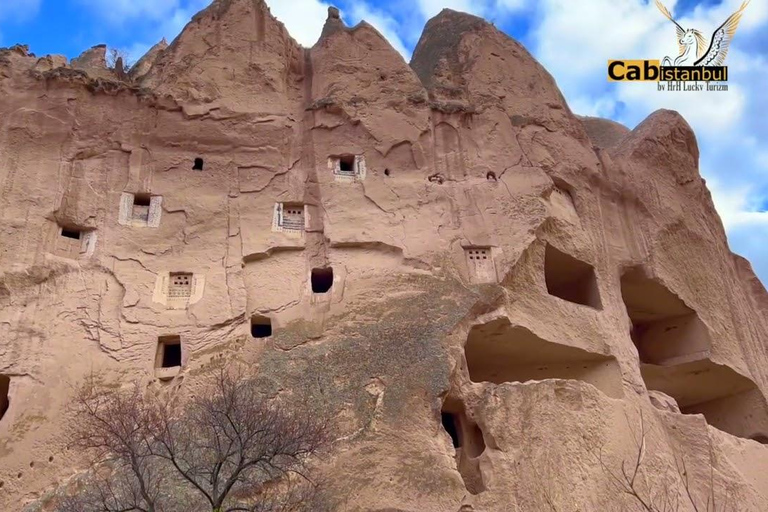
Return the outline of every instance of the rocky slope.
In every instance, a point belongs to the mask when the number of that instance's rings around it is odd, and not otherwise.
[[[732,254],[698,167],[698,148],[691,128],[676,112],[656,111],[632,132],[607,120],[574,117],[552,78],[523,47],[483,20],[447,9],[429,21],[409,65],[368,23],[346,28],[333,8],[318,44],[301,49],[261,0],[217,0],[190,22],[175,42],[158,45],[125,77],[105,67],[103,47],[91,49],[70,65],[59,56],[34,57],[22,46],[0,51],[0,396],[0,475],[0,510],[34,502],[84,469],[62,438],[73,387],[94,370],[115,386],[140,379],[156,392],[185,394],[214,359],[246,361],[272,394],[293,393],[321,402],[339,418],[340,437],[322,468],[345,511],[636,510],[632,498],[617,490],[609,474],[636,457],[642,422],[645,433],[642,486],[649,497],[678,496],[683,511],[687,489],[700,505],[712,496],[742,512],[768,510],[768,353],[767,295],[746,261]],[[181,342],[182,360],[168,368],[159,356],[172,335]],[[254,338],[251,324],[271,324],[272,336]]]

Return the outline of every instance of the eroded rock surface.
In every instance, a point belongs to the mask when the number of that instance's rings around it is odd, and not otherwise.
[[[645,429],[644,484],[651,495],[664,489],[685,497],[684,480],[675,469],[684,460],[693,495],[704,504],[711,491],[746,511],[768,510],[768,448],[768,415],[765,393],[768,382],[768,296],[746,261],[732,254],[699,169],[695,135],[676,112],[658,111],[631,132],[610,122],[573,116],[551,77],[523,47],[480,18],[447,10],[428,22],[410,65],[367,23],[347,28],[333,8],[321,38],[311,50],[298,46],[261,0],[217,0],[190,22],[172,45],[159,44],[122,79],[105,67],[103,47],[90,50],[70,65],[56,57],[35,58],[23,47],[0,50],[0,500],[0,509],[14,509],[47,496],[86,468],[61,437],[74,387],[95,370],[112,386],[141,379],[153,391],[184,396],[218,359],[246,361],[269,393],[302,395],[324,404],[339,421],[339,438],[322,470],[347,511],[623,510],[636,505],[616,488],[600,462],[619,472],[623,460],[635,460],[641,427]],[[181,365],[164,368],[163,347],[181,342]]]

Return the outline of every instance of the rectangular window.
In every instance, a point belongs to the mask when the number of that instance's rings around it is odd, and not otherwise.
[[[123,192],[121,196],[118,219],[119,224],[126,226],[155,228],[159,227],[161,218],[163,197],[159,195],[153,195],[149,193],[139,193],[135,194],[127,192]]]
[[[549,294],[570,302],[601,310],[602,306],[595,270],[593,266],[557,249],[551,245],[547,244],[545,254],[545,278],[547,289]]]
[[[480,261],[483,260],[487,260],[489,256],[490,250],[487,248],[476,248],[468,250],[468,256],[470,260]]]
[[[492,256],[492,251],[490,247],[465,247],[465,253],[471,281],[477,283],[497,282],[495,268]]]
[[[150,214],[151,196],[150,194],[134,194],[132,216],[133,220],[142,222],[143,223],[148,223]]]
[[[61,236],[67,238],[73,239],[76,240],[80,240],[81,236],[81,232],[78,230],[71,230],[64,228],[63,228],[61,232]]]
[[[190,299],[192,289],[193,273],[188,273],[178,272],[176,273],[171,273],[169,277],[169,281],[167,295],[168,299]]]
[[[341,181],[348,181],[361,180],[365,178],[365,161],[363,155],[352,155],[348,154],[329,158],[329,166],[332,170],[335,177]]]
[[[55,253],[59,256],[71,259],[79,259],[84,245],[84,237],[85,233],[80,229],[73,227],[59,227],[59,236],[56,241],[55,246]]]
[[[158,338],[158,347],[156,361],[156,368],[169,368],[180,367],[182,364],[182,350],[180,336],[162,336]]]
[[[251,333],[252,337],[257,338],[264,338],[272,336],[272,330],[271,319],[267,317],[259,315],[254,315],[251,320]]]
[[[338,173],[341,174],[351,175],[355,175],[355,157],[351,155],[347,155],[339,158],[339,169]]]
[[[283,228],[288,230],[303,231],[305,228],[305,210],[304,205],[296,204],[282,204],[282,213],[280,225]]]

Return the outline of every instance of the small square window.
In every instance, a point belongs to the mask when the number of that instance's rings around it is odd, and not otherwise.
[[[348,155],[340,157],[339,162],[339,168],[340,172],[344,173],[348,173],[355,174],[355,157],[352,155]]]
[[[53,250],[57,255],[65,258],[77,260],[88,251],[90,239],[90,233],[79,228],[71,226],[65,227],[60,226],[58,231],[59,235],[55,241]]]
[[[332,171],[336,181],[345,182],[353,182],[365,179],[366,171],[365,159],[363,155],[345,154],[346,155],[330,156],[328,160],[329,167]]]
[[[259,315],[254,315],[251,320],[251,333],[252,337],[257,338],[264,338],[272,336],[272,330],[271,319],[267,317]]]
[[[186,273],[178,272],[176,273],[171,273],[169,277],[168,292],[168,299],[188,299],[191,295],[193,276],[191,273]]]
[[[147,194],[136,194],[134,197],[132,212],[133,219],[140,221],[143,223],[148,223],[150,214],[151,199],[151,195]]]
[[[139,193],[135,194],[127,192],[123,192],[121,196],[118,222],[122,225],[138,227],[158,228],[160,224],[162,209],[162,196],[148,193]]]
[[[332,288],[334,279],[333,270],[330,266],[326,268],[317,268],[312,270],[311,277],[311,284],[312,292],[318,294],[327,293]]]
[[[304,205],[298,204],[290,204],[284,203],[282,206],[282,213],[279,226],[287,230],[302,231],[305,229],[305,209]]]

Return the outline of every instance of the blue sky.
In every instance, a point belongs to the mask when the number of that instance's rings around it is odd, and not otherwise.
[[[749,258],[764,283],[768,283],[768,97],[768,0],[750,0],[726,61],[730,69],[730,91],[726,93],[658,94],[654,84],[609,84],[605,77],[605,62],[611,58],[659,58],[676,52],[674,28],[649,0],[339,0],[334,2],[349,25],[364,19],[379,29],[407,60],[427,19],[446,7],[481,15],[523,43],[554,76],[575,113],[612,118],[632,128],[659,107],[679,110],[696,131],[701,151],[700,166],[728,233],[732,250]],[[195,13],[206,6],[210,0],[0,0],[0,47],[25,42],[36,55],[52,53],[74,57],[92,45],[103,43],[125,50],[135,59],[163,37],[172,40]],[[320,34],[329,2],[321,0],[267,0],[272,10],[300,43],[310,47]],[[741,5],[742,0],[662,0],[682,26],[701,29],[707,36]]]

